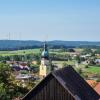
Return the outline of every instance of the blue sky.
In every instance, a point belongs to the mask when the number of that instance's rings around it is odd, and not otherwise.
[[[7,39],[9,38],[9,34],[10,32],[10,37],[11,39],[24,40],[45,40],[43,39],[50,40],[65,40],[72,41],[70,40],[76,41],[74,40],[81,41],[100,41],[100,0],[0,0],[0,39]]]

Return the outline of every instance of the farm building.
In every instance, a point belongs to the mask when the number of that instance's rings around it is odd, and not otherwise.
[[[90,87],[86,81],[71,67],[67,67],[60,69],[52,72],[45,77],[38,85],[34,88],[25,96],[24,96],[22,100],[99,100],[100,96],[94,91],[92,87]]]

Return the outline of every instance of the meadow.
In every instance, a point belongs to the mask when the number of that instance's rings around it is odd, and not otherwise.
[[[92,74],[99,74],[100,76],[100,66],[88,66],[90,67],[86,68],[86,72]]]
[[[25,50],[21,50],[9,51],[0,51],[0,56],[5,56],[18,55],[22,55],[34,53],[39,53],[40,51],[40,49],[29,49]]]

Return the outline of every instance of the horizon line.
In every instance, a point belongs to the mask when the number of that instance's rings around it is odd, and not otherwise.
[[[48,42],[53,41],[59,41],[72,42],[76,42],[74,41],[79,42],[100,42],[100,41],[97,41],[93,40],[95,41],[91,40],[64,40],[60,39],[62,40],[58,39],[59,40],[53,39],[55,40],[47,40]],[[35,41],[44,42],[46,40],[39,40],[37,39],[38,40],[32,39],[34,40],[30,39],[31,40],[27,39],[23,40],[25,39],[0,39],[1,42],[1,40],[8,41]]]

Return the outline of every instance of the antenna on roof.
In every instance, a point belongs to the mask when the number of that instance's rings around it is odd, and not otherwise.
[[[19,39],[17,40],[22,40],[22,35],[20,31],[19,33]]]
[[[8,38],[9,41],[11,37],[9,36],[11,35],[9,31]]]

